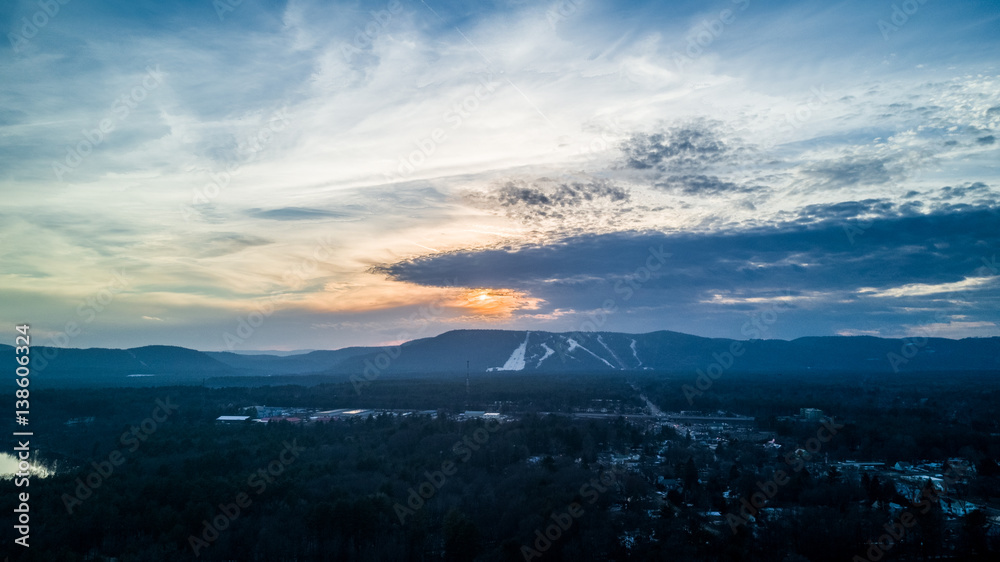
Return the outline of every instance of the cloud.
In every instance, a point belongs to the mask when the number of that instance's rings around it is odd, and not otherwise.
[[[897,334],[884,334],[883,337],[892,337],[900,335],[915,335],[921,337],[938,337],[958,339],[966,337],[971,333],[978,333],[984,336],[994,335],[1000,327],[1000,323],[993,321],[979,321],[971,322],[954,321],[946,322],[911,325],[905,325]]]
[[[864,185],[882,185],[889,182],[892,178],[884,159],[859,157],[846,157],[839,160],[816,163],[806,166],[803,171],[808,175],[818,178],[830,187],[842,187]]]
[[[703,122],[669,129],[663,132],[651,133],[637,133],[621,144],[625,167],[639,170],[652,169],[663,171],[672,168],[689,167],[700,168],[709,164],[722,161],[733,150],[718,135],[715,129],[709,124]]]
[[[580,181],[563,181],[541,178],[530,182],[516,179],[507,181],[485,193],[469,193],[468,198],[472,201],[487,205],[498,205],[504,208],[513,208],[522,212],[526,211],[543,215],[562,209],[582,206],[603,201],[607,203],[625,202],[629,200],[629,191],[609,181],[600,179],[591,179]]]
[[[291,207],[280,208],[264,210],[262,209],[251,209],[247,210],[247,214],[252,217],[264,219],[283,221],[314,220],[329,219],[340,219],[352,217],[346,213],[313,208]]]
[[[272,241],[258,236],[236,233],[215,233],[200,241],[197,246],[197,250],[200,257],[207,258],[214,258],[237,253],[245,249],[257,246],[263,246],[273,243]]]
[[[988,304],[996,296],[996,279],[967,281],[983,273],[982,263],[990,248],[1000,247],[996,208],[962,209],[910,216],[890,214],[866,220],[853,240],[847,233],[858,224],[847,219],[863,212],[885,209],[877,200],[826,212],[827,218],[808,224],[790,222],[779,226],[730,232],[681,233],[625,232],[567,238],[548,244],[442,254],[385,265],[379,271],[398,281],[433,284],[442,275],[454,277],[460,285],[509,287],[546,301],[538,315],[557,309],[592,310],[607,298],[620,299],[629,294],[632,311],[646,306],[667,311],[676,323],[678,316],[701,319],[744,313],[762,307],[761,297],[788,296],[800,316],[796,321],[815,326],[825,326],[826,333],[835,333],[833,324],[850,312],[912,320],[914,313],[897,311],[951,290],[973,309],[978,321],[994,321],[999,314]],[[652,275],[642,272],[651,256],[670,254]],[[886,296],[899,297],[890,303],[880,299]],[[814,216],[825,214],[815,208],[808,212]]]
[[[962,199],[970,196],[989,196],[994,194],[987,184],[980,182],[968,182],[965,184],[957,187],[947,186],[941,188],[937,200],[945,200]]]
[[[933,215],[876,219],[867,224],[854,247],[845,232],[849,222],[831,218],[807,225],[792,224],[727,232],[681,233],[625,232],[564,238],[548,245],[493,249],[428,256],[385,266],[383,271],[397,280],[419,283],[442,276],[457,277],[459,285],[518,286],[585,276],[602,279],[624,276],[640,266],[649,247],[673,253],[670,270],[655,283],[678,287],[686,285],[699,292],[714,284],[752,287],[783,286],[795,282],[796,288],[854,288],[862,277],[869,286],[891,287],[906,279],[938,279],[959,280],[980,265],[973,255],[958,249],[973,250],[980,243],[1000,242],[1000,234],[993,232],[994,213],[982,209]],[[945,254],[925,249],[937,242],[949,242],[954,251]]]
[[[902,207],[886,199],[867,199],[860,201],[846,201],[835,203],[814,204],[805,206],[785,215],[793,217],[795,221],[800,223],[828,221],[832,219],[844,220],[858,218],[867,215],[872,215],[884,217],[894,215],[898,215]],[[920,201],[906,203],[906,205],[914,205],[921,206]]]
[[[960,281],[932,285],[923,283],[914,283],[883,290],[879,290],[866,287],[858,289],[858,293],[867,294],[874,297],[889,297],[896,298],[900,297],[936,295],[968,291],[995,284],[999,279],[990,275],[983,277],[967,277]]]
[[[743,185],[721,179],[717,176],[697,175],[674,175],[666,178],[655,185],[665,189],[673,189],[689,195],[701,194],[708,195],[715,195],[723,193],[733,193],[750,192],[760,188],[760,186],[753,186]]]

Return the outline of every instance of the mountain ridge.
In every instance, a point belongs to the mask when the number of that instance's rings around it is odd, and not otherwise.
[[[709,338],[666,330],[634,334],[618,332],[561,332],[483,329],[479,330],[454,330],[392,346],[374,347],[357,346],[288,356],[239,354],[230,352],[205,352],[177,346],[151,345],[125,349],[32,347],[32,372],[51,379],[99,382],[133,376],[160,376],[162,381],[192,382],[211,377],[306,375],[349,376],[361,375],[371,378],[385,374],[458,374],[470,370],[476,372],[566,373],[579,372],[691,372],[714,370],[752,373],[825,371],[830,372],[890,373],[913,371],[1000,371],[1000,337],[951,339],[943,338],[881,338],[873,336],[805,336],[791,340]],[[0,353],[14,352],[11,346],[0,345]]]

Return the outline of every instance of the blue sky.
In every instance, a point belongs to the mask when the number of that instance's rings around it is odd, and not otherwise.
[[[668,329],[708,336],[739,337],[747,320],[782,310],[763,337],[843,334],[998,336],[998,178],[1000,111],[1000,6],[995,2],[634,2],[292,2],[5,2],[0,11],[6,42],[0,52],[0,321],[32,323],[37,343],[77,347],[128,347],[157,343],[208,349],[302,349],[390,343],[459,328],[643,331]]]

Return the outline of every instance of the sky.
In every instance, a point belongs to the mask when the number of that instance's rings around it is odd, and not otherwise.
[[[35,345],[124,348],[163,343],[205,350],[291,350],[391,344],[459,329],[644,332],[670,330],[711,337],[788,339],[822,335],[977,337],[1000,335],[1000,141],[1000,2],[926,0],[819,2],[703,1],[693,2],[505,2],[135,1],[4,1],[0,13],[0,221],[0,325],[31,324]]]

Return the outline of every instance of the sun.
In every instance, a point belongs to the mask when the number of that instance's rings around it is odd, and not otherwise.
[[[465,309],[474,316],[501,318],[509,317],[514,311],[524,308],[531,309],[537,307],[538,299],[529,298],[522,292],[508,289],[494,288],[474,288],[463,292],[455,301],[457,308]]]
[[[503,290],[498,290],[483,288],[470,290],[464,295],[469,307],[479,309],[490,308],[498,305],[500,300],[509,295],[505,295]]]

